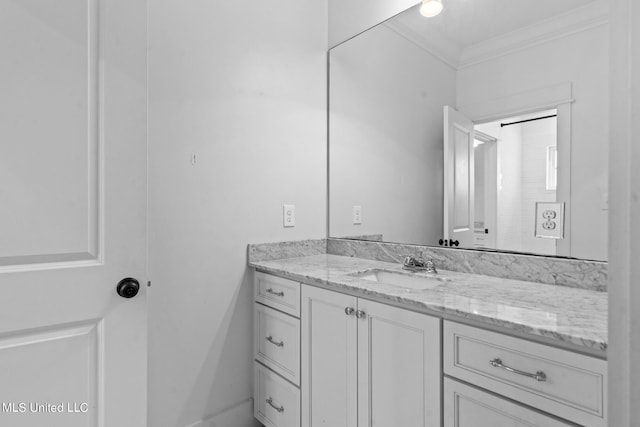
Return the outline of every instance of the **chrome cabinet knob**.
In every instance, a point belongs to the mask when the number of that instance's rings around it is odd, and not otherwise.
[[[365,312],[361,310],[357,310],[355,314],[358,319],[362,319],[366,317],[366,313]]]
[[[352,307],[346,307],[345,310],[344,309],[346,315],[349,316],[354,315],[355,311],[356,310]]]

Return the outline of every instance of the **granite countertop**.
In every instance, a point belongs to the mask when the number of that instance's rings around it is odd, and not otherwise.
[[[409,308],[437,315],[454,320],[458,317],[471,320],[475,323],[495,326],[552,340],[560,345],[567,344],[604,357],[607,345],[607,293],[589,290],[451,271],[439,270],[438,277],[445,279],[439,285],[425,290],[413,290],[363,279],[353,275],[373,268],[406,273],[399,264],[336,255],[323,254],[265,261],[252,261],[249,265],[261,271],[275,274],[287,278],[365,297],[398,303]]]

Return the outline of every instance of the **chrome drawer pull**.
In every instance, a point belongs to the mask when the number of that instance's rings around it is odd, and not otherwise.
[[[283,341],[277,342],[274,341],[272,337],[273,336],[269,336],[264,338],[271,343],[278,347],[284,347],[284,343]]]
[[[283,406],[279,406],[279,407],[274,405],[273,400],[270,396],[267,400],[266,398],[266,403],[267,403],[279,413],[284,412],[284,408]]]
[[[266,292],[274,295],[280,297],[284,297],[284,293],[283,291],[279,291],[277,292],[272,289],[274,288],[268,288],[266,291]]]
[[[546,381],[546,374],[542,371],[538,371],[534,374],[523,371],[518,370],[507,366],[502,363],[501,359],[495,358],[489,362],[491,366],[502,369],[506,370],[506,371],[532,378],[537,381],[542,382]]]

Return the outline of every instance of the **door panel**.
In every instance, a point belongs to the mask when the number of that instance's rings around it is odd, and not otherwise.
[[[440,369],[440,320],[426,315],[366,300],[358,299],[358,308],[365,313],[365,318],[358,321],[358,427],[383,426],[428,427],[440,425],[441,380]]]
[[[302,426],[307,427],[329,426],[334,427],[357,427],[357,412],[357,324],[355,316],[345,314],[345,308],[350,307],[356,309],[358,298],[351,296],[304,285],[302,285],[302,379]]]
[[[10,400],[2,400],[3,419],[10,425],[16,427],[23,426],[48,425],[53,414],[58,422],[69,427],[97,425],[97,415],[98,399],[96,386],[100,381],[101,364],[99,358],[102,342],[101,323],[90,322],[82,325],[72,326],[59,326],[46,331],[28,332],[0,339],[0,364],[3,368],[3,384],[11,384]]]
[[[0,155],[2,162],[0,182],[12,184],[2,186],[0,196],[6,209],[0,209],[0,241],[0,266],[38,263],[43,262],[95,259],[97,255],[98,227],[98,96],[98,10],[96,0],[66,0],[53,2],[45,0],[1,0],[0,5],[0,48],[5,66],[0,73],[0,93],[4,94],[0,107]]]
[[[470,120],[452,108],[445,105],[444,110],[444,208],[444,231],[445,239],[458,240],[460,245],[473,248],[474,216],[474,126]]]
[[[146,290],[143,286],[136,298],[124,299],[116,294],[116,285],[123,277],[134,277],[144,285],[146,277],[146,3],[140,0],[0,0],[0,48],[4,55],[0,73],[0,155],[0,267],[0,402],[11,404],[0,409],[0,426],[146,426]],[[50,411],[31,411],[30,402]],[[62,414],[50,409],[63,403]],[[28,405],[22,413],[20,403]]]

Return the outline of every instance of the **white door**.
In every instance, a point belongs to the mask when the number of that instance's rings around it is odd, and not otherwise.
[[[424,427],[440,426],[441,422],[441,377],[440,320],[434,317],[366,300],[358,299],[359,317],[358,324],[358,427],[383,426]]]
[[[444,106],[444,113],[444,238],[450,245],[453,240],[455,246],[474,247],[474,126],[471,120],[449,106]]]
[[[357,307],[357,298],[352,296],[303,285],[302,290],[301,320],[302,364],[302,427],[356,427],[358,422],[357,405],[357,324],[355,314]]]
[[[57,427],[91,426],[132,427],[146,426],[146,3],[140,0],[0,0],[0,213],[0,426]],[[136,278],[142,286],[137,296],[127,299],[116,294],[116,284],[125,277]]]

